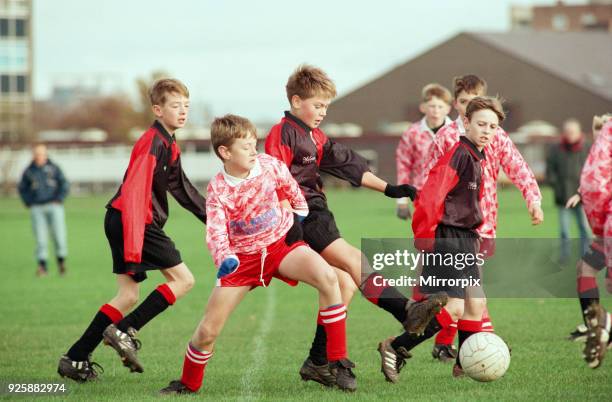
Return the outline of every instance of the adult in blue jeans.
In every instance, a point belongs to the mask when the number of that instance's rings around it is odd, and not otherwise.
[[[571,203],[567,202],[578,191],[581,170],[589,151],[589,147],[585,145],[585,141],[580,124],[576,119],[569,119],[564,122],[560,143],[552,148],[547,159],[546,177],[554,192],[555,203],[559,212],[559,221],[561,244],[560,254],[559,258],[561,263],[566,263],[571,255],[569,235],[570,221],[573,215],[578,227],[581,241],[581,256],[589,247],[589,234],[583,210],[580,204]]]
[[[33,147],[33,160],[24,172],[18,186],[19,193],[23,202],[30,210],[33,230],[36,242],[35,254],[38,264],[36,275],[41,276],[47,275],[48,271],[47,265],[48,255],[48,236],[50,231],[55,247],[55,254],[57,259],[60,275],[64,275],[66,271],[67,245],[65,217],[63,203],[69,191],[69,185],[61,169],[54,163],[48,159],[47,148],[45,144],[38,144]]]

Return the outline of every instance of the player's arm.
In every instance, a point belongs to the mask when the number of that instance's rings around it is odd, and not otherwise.
[[[275,170],[277,175],[278,190],[277,193],[282,196],[283,201],[282,202],[290,205],[292,211],[298,215],[301,221],[308,215],[308,206],[304,196],[298,184],[292,176],[287,167],[281,163],[275,166]]]
[[[21,198],[24,204],[29,208],[32,202],[32,195],[30,190],[31,182],[29,175],[29,169],[27,169],[22,176],[20,181],[18,185],[18,191]]]
[[[232,250],[230,246],[228,230],[229,224],[224,207],[216,194],[209,184],[208,193],[208,198],[206,201],[206,208],[207,224],[206,228],[207,234],[206,239],[208,247],[212,255],[214,263],[218,270],[217,277],[219,278],[232,272],[239,267],[240,262],[237,256]]]
[[[170,172],[168,180],[168,185],[169,191],[181,206],[191,212],[200,220],[206,224],[206,200],[187,178],[182,167],[181,160],[181,156],[177,145],[177,156],[176,161],[172,164],[170,164]]]
[[[290,167],[293,159],[293,151],[286,133],[283,134],[281,126],[274,126],[266,138],[264,149],[266,154],[273,156],[283,162],[288,167]]]
[[[63,202],[64,200],[67,196],[69,192],[69,187],[70,187],[69,183],[65,177],[62,170],[58,167],[60,166],[55,165],[57,177],[58,185],[58,193],[56,197],[59,202]]]
[[[433,250],[436,229],[444,214],[444,203],[449,192],[455,187],[459,180],[459,177],[456,170],[449,165],[450,155],[444,158],[432,169],[426,182],[419,194],[416,200],[412,223],[412,227],[415,239],[415,247],[420,250],[429,251]]]
[[[543,222],[544,216],[541,206],[541,200],[542,198],[538,184],[533,173],[526,162],[505,131],[501,130],[497,134],[502,144],[500,151],[500,163],[504,171],[508,177],[521,192],[527,203],[528,209],[532,220],[532,224],[537,225]]]
[[[142,147],[135,147],[134,152],[134,159],[129,168],[121,188],[121,213],[123,229],[124,249],[124,260],[128,263],[140,263],[141,261],[145,227],[147,218],[152,218],[152,203],[151,205],[153,175],[157,163],[156,156],[150,153],[148,149],[144,152],[138,152]]]

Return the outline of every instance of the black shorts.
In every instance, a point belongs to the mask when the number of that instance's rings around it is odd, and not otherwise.
[[[314,250],[319,254],[334,241],[341,237],[340,233],[338,229],[332,212],[328,209],[327,204],[324,200],[318,198],[309,203],[309,214],[302,223],[304,241]]]
[[[604,250],[604,245],[602,239],[594,239],[589,248],[585,253],[582,258],[587,264],[596,270],[600,271],[607,266],[606,265]],[[608,275],[610,272],[608,269]]]
[[[182,262],[181,256],[174,243],[164,232],[161,228],[151,224],[145,226],[144,238],[141,259],[141,263],[125,263],[124,255],[123,227],[121,217],[121,212],[110,207],[106,212],[104,225],[106,235],[111,249],[113,261],[113,273],[118,274],[128,274],[137,282],[141,282],[147,278],[146,271],[164,269],[174,267]]]
[[[480,274],[476,259],[476,255],[479,249],[477,233],[472,230],[443,225],[438,225],[435,236],[434,251],[423,255],[424,262],[419,284],[421,292],[428,294],[444,292],[450,297],[465,299],[465,288],[470,287],[480,279]],[[484,297],[484,293],[472,295],[476,297]],[[469,254],[473,256],[468,258]]]

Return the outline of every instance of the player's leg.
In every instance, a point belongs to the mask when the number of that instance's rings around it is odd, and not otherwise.
[[[577,205],[574,209],[576,220],[578,226],[581,243],[580,255],[584,255],[588,250],[590,242],[590,236],[588,228],[588,225],[584,211],[581,205]]]
[[[458,351],[454,367],[453,368],[453,376],[458,376],[463,375],[459,358],[459,354],[462,346],[466,339],[475,333],[482,331],[482,319],[483,313],[486,307],[486,298],[485,298],[481,288],[467,288],[466,293],[465,306],[463,315],[458,321],[458,338],[459,342]]]
[[[48,231],[47,221],[44,214],[44,206],[38,205],[33,205],[30,209],[33,233],[34,233],[36,245],[35,250],[35,254],[38,264],[38,268],[36,274],[40,276],[46,275],[48,271],[47,267],[48,253],[47,247]]]
[[[63,377],[67,377],[79,382],[82,382],[95,379],[98,376],[94,369],[94,365],[91,361],[91,355],[95,349],[103,339],[103,332],[109,325],[119,322],[123,317],[137,302],[139,294],[139,287],[137,282],[128,275],[120,274],[116,277],[118,288],[117,295],[109,302],[100,308],[83,334],[71,347],[67,352],[60,360],[58,368],[58,373]]]
[[[171,381],[169,385],[161,390],[161,394],[180,394],[197,392],[202,385],[204,374],[208,361],[212,357],[215,341],[221,332],[228,318],[251,288],[250,286],[228,287],[217,286],[213,290],[207,304],[204,316],[195,331],[188,345],[184,358],[182,374],[180,380]]]
[[[54,241],[55,248],[59,271],[61,275],[65,274],[66,268],[64,263],[68,253],[67,240],[67,232],[65,218],[65,213],[63,205],[56,203],[52,203],[49,207],[49,220],[52,237]]]
[[[611,343],[611,339],[610,335],[612,331],[612,314],[604,309],[599,303],[593,303],[587,309],[585,315],[587,330],[585,346],[583,352],[583,356],[589,367],[594,369],[600,366]]]
[[[596,278],[599,271],[605,267],[605,260],[601,238],[595,238],[590,247],[584,255],[578,262],[576,267],[577,273],[577,291],[584,324],[578,325],[576,329],[569,335],[568,339],[574,341],[581,341],[585,339],[587,330],[585,314],[589,306],[599,302],[599,291]]]
[[[287,254],[280,263],[278,273],[284,277],[306,283],[316,288],[319,292],[319,311],[316,323],[324,327],[326,338],[326,355],[332,377],[320,378],[320,382],[326,385],[333,385],[333,377],[339,388],[349,391],[354,391],[356,387],[355,377],[352,371],[354,364],[348,360],[346,341],[346,306],[342,300],[342,294],[339,287],[338,276],[322,257],[313,250],[307,247],[297,247]],[[315,378],[303,378],[306,380]]]
[[[173,267],[160,270],[168,282],[160,285],[154,290],[128,315],[116,324],[110,324],[104,332],[105,343],[109,344],[117,351],[126,367],[130,368],[131,371],[142,372],[143,368],[137,357],[137,351],[140,347],[140,342],[135,338],[138,331],[154,318],[176,302],[175,301],[185,295],[193,286],[195,281],[192,274],[183,262]]]
[[[445,306],[431,319],[425,328],[421,333],[412,333],[406,332],[396,337],[391,337],[383,341],[379,345],[378,350],[381,356],[381,371],[384,375],[387,381],[394,383],[399,380],[399,374],[405,363],[405,360],[411,357],[410,351],[421,343],[434,336],[441,328],[449,326],[452,322],[456,322],[463,314],[464,302],[462,298],[449,296]]]

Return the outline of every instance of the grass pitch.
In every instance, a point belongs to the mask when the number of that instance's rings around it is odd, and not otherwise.
[[[304,285],[292,289],[277,280],[270,288],[252,291],[230,319],[219,340],[205,377],[204,385],[197,398],[207,400],[314,400],[318,401],[365,400],[610,400],[612,393],[612,354],[597,371],[589,369],[581,358],[581,345],[563,339],[581,321],[576,299],[493,299],[488,302],[495,329],[513,347],[511,367],[503,378],[491,383],[478,383],[469,379],[451,378],[451,366],[433,361],[430,355],[432,340],[418,347],[402,372],[400,383],[392,385],[384,381],[376,348],[379,341],[391,335],[399,334],[400,325],[390,316],[357,295],[351,306],[348,328],[350,357],[357,365],[358,391],[349,395],[299,380],[298,371],[307,353],[314,332],[317,307],[315,291]],[[60,279],[52,261],[48,278],[34,277],[33,239],[28,213],[17,199],[0,199],[0,243],[3,249],[0,258],[3,276],[0,286],[0,382],[27,383],[46,383],[60,380],[56,373],[57,360],[81,334],[99,307],[114,295],[115,286],[109,249],[103,231],[104,206],[108,197],[71,198],[66,205],[69,234],[69,275]],[[185,346],[201,316],[209,293],[214,285],[215,270],[205,244],[205,227],[174,202],[166,231],[175,241],[185,261],[195,274],[197,284],[192,292],[143,329],[139,335],[144,345],[140,355],[146,371],[142,374],[129,374],[111,348],[100,346],[93,356],[106,369],[99,382],[85,384],[67,382],[69,393],[58,398],[70,400],[138,401],[156,398],[158,390],[180,375]],[[398,237],[410,233],[409,224],[394,217],[394,203],[383,196],[366,190],[329,191],[329,202],[344,238],[358,247],[361,237]],[[545,223],[539,227],[531,227],[524,202],[516,189],[500,190],[499,237],[557,237],[557,216],[549,193],[545,193]],[[162,281],[162,276],[154,271],[141,288],[141,300]],[[22,396],[34,400],[59,399],[47,396]],[[612,302],[609,298],[603,302],[612,308]],[[0,398],[13,398],[5,393]],[[574,270],[572,263],[565,269]]]

